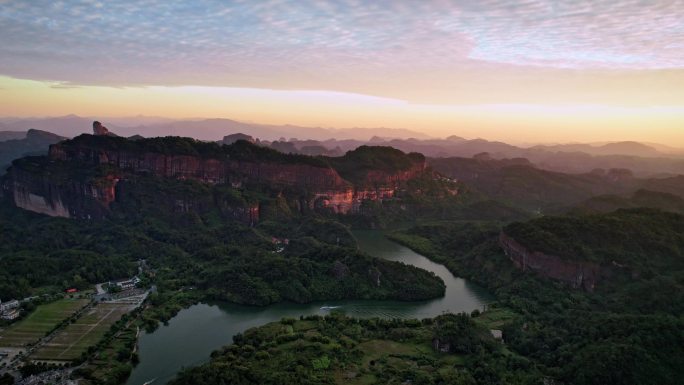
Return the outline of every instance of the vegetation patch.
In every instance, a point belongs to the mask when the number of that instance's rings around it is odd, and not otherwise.
[[[511,361],[511,366],[525,371],[538,370],[547,378],[561,383],[591,385],[620,384],[679,384],[684,376],[684,321],[684,271],[682,251],[683,216],[649,209],[634,209],[594,215],[547,217],[508,226],[505,231],[527,241],[528,248],[538,240],[540,246],[534,249],[560,255],[575,247],[579,249],[577,255],[591,259],[619,263],[618,272],[627,269],[627,274],[613,274],[600,283],[592,293],[570,289],[565,285],[515,268],[498,244],[499,226],[457,222],[415,227],[395,234],[394,238],[411,247],[427,252],[427,256],[443,263],[453,272],[483,285],[497,296],[498,302],[490,305],[489,310],[473,319],[488,328],[501,330],[505,345],[501,352]]]
[[[109,330],[113,324],[132,309],[130,305],[111,304],[101,303],[87,311],[74,322],[58,332],[55,337],[44,345],[30,356],[31,360],[72,361],[77,359],[92,346],[96,345]]]
[[[286,320],[249,330],[235,337],[234,344],[212,354],[212,362],[183,372],[171,384],[287,384],[291,383],[304,384],[461,384],[534,383],[541,380],[540,374],[534,370],[518,370],[512,366],[518,358],[515,354],[505,352],[503,345],[496,341],[485,327],[464,314],[446,314],[433,319],[413,320],[353,319],[334,314],[325,317],[309,316],[293,322]],[[306,329],[317,333],[290,333],[287,326],[292,326],[294,330]]]
[[[7,347],[23,347],[34,343],[48,334],[64,321],[68,319],[79,310],[83,308],[89,301],[85,299],[77,299],[65,298],[47,304],[39,305],[36,309],[25,318],[0,333],[0,346]]]

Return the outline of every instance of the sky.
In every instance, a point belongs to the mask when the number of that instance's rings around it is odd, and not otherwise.
[[[435,136],[457,135],[517,142],[568,142],[614,140],[639,140],[684,146],[684,0],[566,1],[532,0],[510,1],[499,0],[307,1],[303,0],[195,1],[0,1],[0,116],[54,116],[70,114],[110,117],[115,116],[152,115],[176,118],[222,117],[259,123],[308,125],[330,127],[392,127],[413,129]]]

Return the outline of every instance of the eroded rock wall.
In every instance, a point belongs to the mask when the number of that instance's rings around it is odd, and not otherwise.
[[[271,161],[242,161],[225,157],[217,158],[149,152],[139,153],[95,146],[62,142],[50,146],[49,159],[55,162],[67,162],[85,167],[111,165],[126,178],[126,174],[151,175],[184,180],[194,180],[209,184],[227,184],[237,188],[246,187],[251,184],[265,184],[276,189],[280,187],[298,196],[309,209],[329,211],[344,214],[358,212],[363,201],[374,201],[394,198],[400,186],[425,171],[425,161],[417,162],[408,169],[395,172],[370,170],[364,179],[356,186],[341,177],[334,168],[303,163],[278,163]],[[49,215],[71,217],[102,217],[111,203],[116,200],[118,177],[110,176],[104,178],[95,185],[64,181],[57,182],[49,177],[36,172],[26,173],[15,165],[10,184],[16,206]],[[246,223],[255,223],[259,218],[259,206],[252,204],[248,207],[233,207],[230,214]],[[190,209],[191,203],[173,208],[181,211]]]
[[[10,179],[6,183],[5,190],[12,197],[14,204],[18,207],[31,211],[52,216],[72,218],[97,219],[102,218],[107,214],[109,204],[115,200],[118,178],[113,176],[99,180],[97,184],[80,182],[72,180],[57,182],[48,175],[38,175],[27,172],[17,167],[11,167],[10,172]]]
[[[516,267],[524,271],[531,271],[546,277],[564,282],[574,288],[581,288],[588,291],[593,291],[596,285],[600,280],[602,276],[602,269],[600,265],[596,263],[587,261],[574,261],[528,249],[511,237],[502,232],[499,237],[499,244]]]

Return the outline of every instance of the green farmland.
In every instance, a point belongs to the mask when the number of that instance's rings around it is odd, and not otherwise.
[[[38,308],[26,318],[11,326],[7,329],[0,332],[0,347],[23,347],[34,343],[44,336],[56,326],[71,316],[86,305],[89,301],[85,299],[66,299],[66,298],[47,304],[38,306]]]
[[[91,346],[96,345],[115,322],[119,320],[122,316],[132,310],[133,306],[125,304],[116,304],[100,303],[58,333],[52,340],[48,342],[31,355],[30,358],[36,360],[63,361],[68,361],[76,359]]]

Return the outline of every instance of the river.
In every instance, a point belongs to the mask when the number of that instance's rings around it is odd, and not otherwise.
[[[457,312],[481,309],[493,298],[486,290],[463,279],[455,277],[444,267],[409,249],[385,238],[382,232],[373,230],[354,231],[361,249],[374,256],[413,265],[433,272],[444,280],[446,287],[445,296],[434,300],[415,302],[385,301],[366,301],[356,300],[319,302],[307,304],[282,303],[263,307],[246,306],[224,303],[195,305],[181,311],[165,325],[150,333],[143,333],[139,339],[140,362],[134,369],[126,385],[139,385],[154,379],[154,385],[163,385],[173,378],[181,368],[195,366],[208,361],[211,352],[232,342],[232,336],[249,328],[280,320],[284,317],[295,317],[312,314],[326,314],[330,311],[321,307],[333,307],[350,316],[361,317],[406,318],[422,318],[433,317],[448,311]]]

